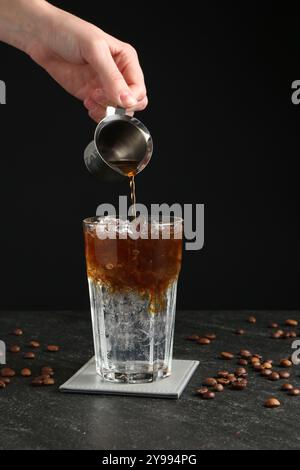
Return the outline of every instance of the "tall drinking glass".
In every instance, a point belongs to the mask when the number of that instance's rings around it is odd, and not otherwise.
[[[177,282],[181,266],[182,248],[182,219],[177,218],[159,219],[151,218],[128,220],[107,216],[84,219],[85,248],[95,351],[96,370],[104,379],[114,382],[139,383],[150,382],[170,375],[171,371]]]

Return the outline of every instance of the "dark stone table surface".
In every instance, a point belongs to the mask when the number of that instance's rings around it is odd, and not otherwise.
[[[277,361],[281,358],[289,356],[292,352],[290,339],[270,339],[271,330],[267,325],[272,321],[277,322],[282,326],[287,318],[300,319],[300,312],[254,312],[257,322],[254,326],[246,322],[250,312],[212,311],[189,311],[177,313],[174,352],[175,358],[200,360],[200,365],[180,399],[145,398],[92,395],[64,394],[58,391],[58,386],[64,382],[90,358],[93,352],[90,316],[88,312],[68,311],[36,312],[12,312],[0,312],[0,338],[9,344],[21,344],[24,351],[30,349],[24,345],[32,338],[38,339],[43,344],[34,360],[25,360],[21,354],[7,353],[7,363],[18,371],[27,365],[37,374],[41,365],[52,365],[55,370],[56,385],[51,387],[35,388],[30,385],[30,379],[16,376],[6,389],[0,389],[1,449],[146,449],[188,450],[203,449],[300,449],[300,397],[289,397],[279,389],[283,381],[271,382],[249,369],[249,384],[247,389],[241,392],[230,390],[218,394],[213,401],[202,401],[194,392],[205,377],[212,376],[220,369],[236,369],[236,360],[222,361],[217,357],[222,350],[236,353],[243,347]],[[193,333],[203,334],[215,332],[218,338],[208,346],[201,346],[186,340],[186,336]],[[281,408],[269,410],[263,406],[265,399],[275,395],[282,403]],[[294,366],[290,382],[300,386],[300,367]],[[60,344],[61,350],[57,353],[45,352],[44,344]],[[9,334],[17,325],[25,329],[22,338]],[[243,328],[247,331],[243,337],[234,334],[235,328]]]

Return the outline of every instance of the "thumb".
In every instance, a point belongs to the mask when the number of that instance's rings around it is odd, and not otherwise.
[[[123,76],[117,66],[112,56],[108,45],[105,40],[99,40],[93,45],[88,58],[88,63],[93,67],[99,78],[107,99],[112,106],[131,107],[136,105],[137,101],[133,95]]]

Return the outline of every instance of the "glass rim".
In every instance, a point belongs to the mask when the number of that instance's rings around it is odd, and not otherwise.
[[[128,217],[124,217],[117,215],[114,216],[110,215],[104,216],[94,216],[85,218],[83,221],[84,226],[89,225],[95,226],[101,221],[109,219],[114,219],[117,221],[121,220],[125,222],[131,222],[136,219],[132,216]],[[181,225],[183,222],[183,218],[174,216],[162,216],[163,220],[165,217],[169,221],[161,221],[161,217],[153,216],[148,216],[147,219],[150,224],[156,224],[160,226],[173,226],[180,223]]]

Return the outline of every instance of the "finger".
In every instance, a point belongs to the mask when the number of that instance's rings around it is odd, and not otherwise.
[[[99,106],[97,108],[92,111],[89,111],[88,113],[91,118],[97,123],[98,123],[104,118],[106,114],[106,110],[103,108]]]
[[[105,94],[102,89],[97,89],[92,92],[90,97],[93,102],[101,105],[106,108],[109,104],[106,97],[105,98]],[[137,104],[131,107],[127,108],[127,114],[129,114],[128,110],[129,111],[132,112],[136,111],[140,111],[145,109],[148,103],[148,99],[146,95],[144,98],[137,102]]]
[[[146,95],[145,98],[137,103],[138,104],[132,107],[127,109],[126,112],[128,115],[129,113],[130,112],[141,111],[145,109],[146,108],[148,104],[148,99]]]
[[[89,62],[98,75],[103,86],[103,89],[111,105],[116,106],[130,107],[135,105],[137,100],[132,94],[130,89],[117,66],[105,41],[98,41],[91,46],[91,51],[88,58]]]
[[[98,107],[100,105],[90,97],[89,97],[85,99],[83,103],[87,110],[92,111]]]
[[[121,69],[124,77],[134,97],[140,102],[146,95],[146,89],[143,72],[139,62],[138,55],[135,49],[129,44],[125,44],[122,52],[120,61],[118,61],[117,59],[117,65],[120,62],[120,69]],[[126,64],[124,68],[124,64]]]

